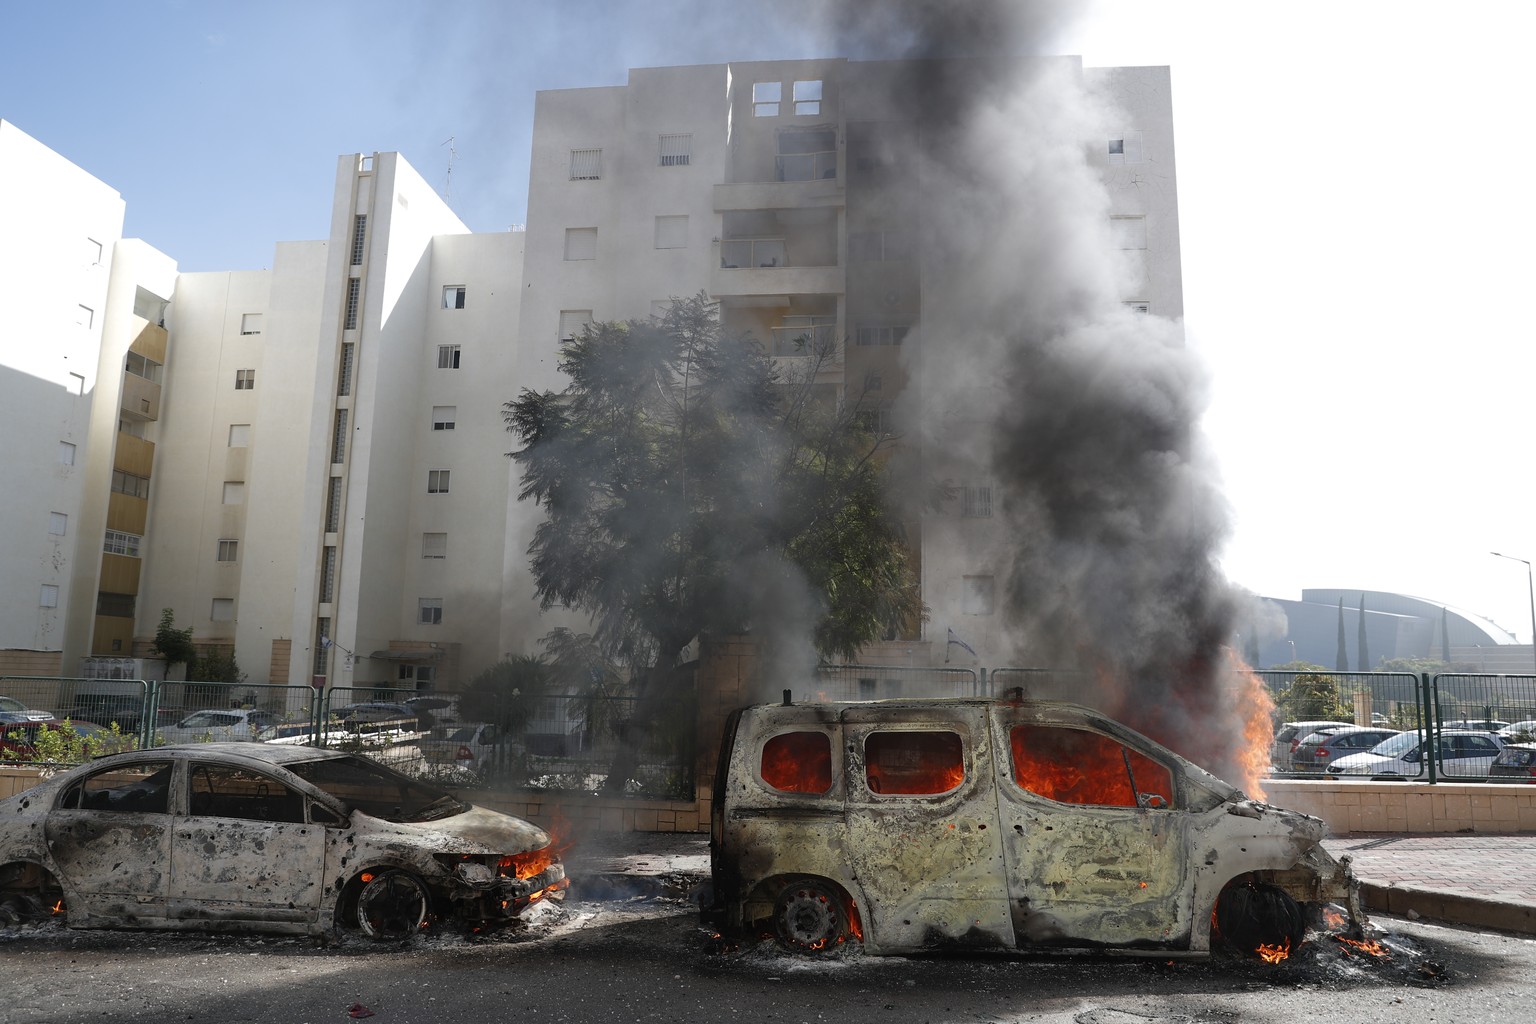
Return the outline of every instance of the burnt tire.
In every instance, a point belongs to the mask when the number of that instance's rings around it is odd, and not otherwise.
[[[63,892],[50,874],[36,865],[20,864],[0,869],[0,927],[14,927],[46,921],[63,913]]]
[[[363,883],[354,900],[352,918],[357,929],[370,938],[381,941],[401,941],[421,932],[431,921],[431,898],[423,882],[410,872],[399,870],[384,870]]]
[[[799,879],[785,886],[775,900],[773,921],[775,936],[780,945],[787,950],[807,954],[826,953],[840,945],[848,935],[848,918],[842,894],[829,884],[812,879]]]
[[[1238,952],[1248,956],[1260,956],[1262,948],[1294,951],[1302,944],[1306,929],[1305,913],[1296,900],[1283,890],[1272,885],[1247,879],[1238,879],[1228,884],[1218,898],[1215,910],[1215,923],[1222,940]]]

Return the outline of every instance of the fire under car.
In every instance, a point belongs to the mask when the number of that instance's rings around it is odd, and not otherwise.
[[[342,929],[385,940],[406,938],[442,920],[479,928],[512,920],[534,901],[561,890],[566,873],[548,834],[527,821],[464,803],[448,792],[355,755],[301,747],[243,743],[210,743],[158,748],[104,757],[58,775],[0,804],[0,925],[61,915],[69,927],[277,932],[325,936]]]
[[[1354,932],[1366,926],[1348,859],[1336,860],[1322,848],[1323,821],[1255,800],[1160,745],[1086,707],[1055,701],[919,700],[794,704],[787,702],[739,709],[726,722],[714,794],[711,845],[714,899],[704,919],[729,940],[771,934],[788,949],[814,954],[857,938],[871,954],[901,954],[948,949],[1101,950],[1170,957],[1207,955],[1218,936],[1246,954],[1293,950],[1326,904],[1341,903]]]

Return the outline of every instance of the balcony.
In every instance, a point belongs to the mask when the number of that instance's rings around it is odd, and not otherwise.
[[[719,297],[823,294],[836,295],[844,292],[843,270],[835,265],[796,266],[791,256],[795,249],[782,238],[726,238],[721,241],[719,265],[712,274],[710,292]]]
[[[120,406],[120,412],[133,419],[152,421],[158,420],[161,400],[161,384],[132,372],[124,372]]]

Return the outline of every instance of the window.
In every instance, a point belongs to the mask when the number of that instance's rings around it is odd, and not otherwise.
[[[836,178],[837,171],[836,133],[829,128],[788,130],[779,132],[777,138],[777,173],[779,181],[803,181]]]
[[[217,550],[216,561],[221,562],[238,562],[238,549],[239,543],[237,539],[220,539],[217,543]]]
[[[57,585],[42,584],[40,591],[40,607],[47,608],[58,608],[59,588]]]
[[[125,418],[120,418],[118,428],[119,432],[142,440],[145,436],[145,426],[143,421]]]
[[[782,792],[825,794],[831,789],[832,779],[830,738],[827,734],[816,732],[793,732],[772,737],[763,746],[760,763],[760,776],[769,786]]]
[[[936,731],[881,731],[869,734],[865,742],[866,782],[871,793],[912,795],[945,793],[956,789],[964,780],[963,744],[958,733]]]
[[[688,215],[669,215],[655,217],[655,249],[687,248],[688,228]]]
[[[235,380],[235,390],[254,390],[254,369],[237,369]]]
[[[326,532],[335,533],[339,528],[341,499],[342,495],[342,477],[330,477],[326,511],[326,519],[325,526]]]
[[[319,603],[331,603],[334,599],[334,590],[337,562],[337,547],[333,545],[326,545],[323,550],[319,595]]]
[[[1110,218],[1112,238],[1117,248],[1131,250],[1147,248],[1147,240],[1146,219],[1144,215],[1126,216],[1114,216]]]
[[[1146,314],[1150,313],[1150,302],[1143,300],[1129,300],[1124,303],[1130,310],[1137,313]]]
[[[573,149],[570,153],[570,159],[569,180],[597,180],[601,179],[602,149]]]
[[[341,360],[338,379],[338,396],[347,396],[351,395],[354,357],[354,343],[344,342],[341,348]]]
[[[103,253],[103,245],[98,241],[91,238],[86,238],[85,252],[86,258],[89,265],[100,265]]]
[[[348,409],[337,409],[335,413],[333,432],[332,464],[340,464],[344,461],[348,431]]]
[[[115,554],[139,558],[142,536],[108,529],[105,533],[103,549],[105,553]]]
[[[228,441],[228,447],[233,448],[248,447],[250,424],[231,424],[229,428]]]
[[[113,471],[111,487],[112,491],[140,498],[147,499],[149,494],[149,479],[119,471]]]
[[[133,764],[104,770],[87,778],[66,791],[59,804],[62,808],[143,814],[165,814],[168,810],[170,785],[172,778],[172,761]]]
[[[692,133],[683,134],[663,134],[659,136],[659,166],[686,166],[690,164]]]
[[[968,518],[990,518],[992,514],[992,489],[990,485],[967,485],[962,488],[962,516]]]
[[[871,372],[865,374],[864,379],[864,391],[879,391],[883,389],[883,375],[879,373]]]
[[[1110,165],[1135,164],[1143,161],[1143,132],[1139,130],[1125,132],[1121,137],[1108,139],[1107,158]]]
[[[329,639],[331,631],[331,617],[317,617],[314,651],[314,664],[313,669],[314,675],[323,677],[326,672],[328,651],[330,646]]]
[[[866,432],[882,436],[895,434],[895,419],[893,410],[890,405],[882,404],[875,407],[861,410],[855,415],[855,421],[858,428]]]
[[[49,512],[49,519],[48,534],[55,536],[65,536],[67,532],[68,517],[67,514],[56,512]]]
[[[132,618],[135,612],[136,595],[104,592],[98,592],[96,614],[100,616]]]
[[[434,494],[449,493],[450,475],[450,470],[429,470],[428,494]]]
[[[418,624],[440,625],[442,621],[442,598],[418,598]]]
[[[262,315],[258,313],[244,313],[241,319],[241,336],[256,335],[262,334]]]
[[[566,229],[564,260],[571,261],[595,260],[597,252],[597,227],[571,228]]]
[[[857,346],[901,346],[911,325],[904,324],[898,325],[861,325],[855,329],[855,342]]]
[[[570,341],[583,334],[586,326],[593,322],[593,310],[560,310],[559,339],[562,343]]]
[[[83,396],[85,388],[85,379],[83,375],[69,371],[68,375],[70,379],[69,386],[71,391],[78,396]]]
[[[80,304],[77,308],[77,324],[89,329],[93,326],[94,320],[94,312],[92,308]]]
[[[994,579],[991,575],[963,577],[962,612],[968,615],[989,615],[993,614],[994,598]]]
[[[456,406],[434,406],[432,410],[432,428],[436,431],[454,430],[456,425]]]
[[[819,79],[808,81],[794,81],[793,86],[793,114],[798,115],[819,115],[821,111],[822,89],[822,83]]]
[[[351,265],[358,266],[362,265],[365,249],[367,214],[358,214],[354,216]]]
[[[437,366],[441,369],[447,368],[456,369],[460,368],[460,345],[439,345]]]
[[[161,378],[161,364],[136,353],[130,351],[125,358],[125,370],[129,373],[154,382],[159,382]]]
[[[302,794],[291,790],[276,780],[243,767],[219,764],[194,763],[189,770],[190,794],[189,810],[192,815],[264,822],[301,823],[305,821],[305,803]]]
[[[1167,808],[1173,805],[1172,775],[1169,769],[1151,758],[1108,737],[1081,729],[1036,725],[1017,725],[1010,731],[1013,782],[1029,792],[1057,802],[1080,805],[1156,808]]]
[[[358,312],[360,297],[361,280],[357,278],[350,278],[348,282],[343,325],[345,330],[355,330],[358,325]]]
[[[759,82],[753,84],[752,91],[753,111],[755,117],[778,116],[782,95],[782,82]]]
[[[443,287],[442,309],[465,309],[467,288],[463,285],[449,285]]]
[[[913,248],[907,235],[897,232],[868,232],[849,234],[849,262],[882,262],[907,261],[913,259]]]
[[[428,559],[442,559],[446,557],[447,533],[423,533],[422,557]]]
[[[213,598],[211,604],[210,617],[213,622],[227,622],[234,621],[234,599],[228,598]]]
[[[227,481],[223,483],[222,498],[222,503],[226,505],[242,505],[244,501],[244,481]]]
[[[73,443],[60,441],[58,451],[58,461],[60,465],[71,466],[75,465],[76,455],[76,447]]]

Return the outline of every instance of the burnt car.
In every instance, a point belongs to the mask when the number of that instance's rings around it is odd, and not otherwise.
[[[309,748],[239,743],[213,743],[158,748],[102,758],[52,778],[0,804],[0,924],[60,913],[69,927],[278,932],[323,936],[343,928],[381,939],[403,939],[443,919],[475,927],[505,922],[564,885],[564,868],[548,834],[529,822],[465,803],[441,788],[409,778],[360,756]]]
[[[1488,781],[1498,783],[1536,783],[1536,744],[1528,743],[1512,743],[1504,747],[1494,760],[1490,768]]]
[[[995,702],[975,699],[763,704],[733,712],[725,727],[713,801],[711,851],[715,899],[704,918],[729,941],[768,933],[792,951],[819,952],[856,937],[871,954],[901,954],[944,949],[1112,949],[1156,956],[1203,956],[1210,952],[1215,932],[1244,952],[1297,947],[1305,936],[1306,907],[1340,901],[1357,931],[1365,925],[1348,860],[1336,861],[1322,847],[1324,821],[1257,801],[1164,747],[1087,707],[1056,701]]]

